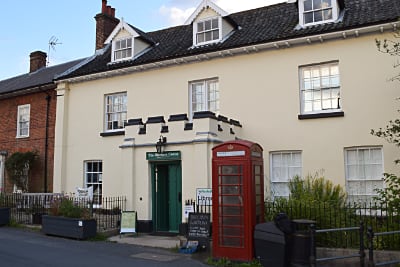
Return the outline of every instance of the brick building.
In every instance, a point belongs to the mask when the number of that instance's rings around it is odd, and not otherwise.
[[[30,54],[30,69],[29,73],[0,81],[0,192],[12,192],[14,185],[7,178],[5,167],[6,158],[16,152],[36,151],[39,155],[39,159],[38,163],[33,170],[29,178],[28,187],[30,192],[51,192],[53,187],[54,137],[56,102],[56,93],[55,91],[56,85],[52,82],[55,75],[63,73],[67,70],[78,64],[80,60],[73,61],[55,66],[50,67],[46,67],[46,53],[37,51]]]

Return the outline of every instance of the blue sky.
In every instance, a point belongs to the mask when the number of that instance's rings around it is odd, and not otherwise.
[[[1,0],[2,13],[0,17],[1,32],[0,39],[0,80],[1,80],[29,72],[29,53],[39,50],[49,54],[50,66],[92,55],[95,51],[95,23],[94,16],[101,11],[101,0]],[[120,18],[146,32],[160,29],[181,24],[187,19],[202,0],[108,0],[108,4],[116,9],[116,17]],[[229,13],[277,3],[286,0],[214,0],[216,4]],[[55,50],[49,49],[49,40],[54,36],[60,44],[56,45]]]

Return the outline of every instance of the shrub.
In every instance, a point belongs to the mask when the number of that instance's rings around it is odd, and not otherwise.
[[[71,199],[64,197],[65,198],[60,198],[54,199],[50,208],[50,215],[57,216],[61,216],[71,218],[77,218],[88,219],[92,216],[90,216],[90,211],[88,208],[80,206],[79,203],[74,203],[73,199]]]
[[[335,185],[329,180],[328,180],[316,173],[314,176],[308,174],[304,180],[300,176],[296,176],[291,180],[289,181],[290,199],[300,201],[316,201],[324,203],[330,203],[336,205],[341,205],[346,203],[346,194],[343,188],[339,185]]]

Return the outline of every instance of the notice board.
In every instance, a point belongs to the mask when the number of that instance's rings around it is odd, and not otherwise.
[[[204,248],[208,247],[210,234],[210,214],[208,213],[189,213],[188,228],[188,240],[196,240],[198,241],[200,246]]]
[[[136,211],[122,211],[121,218],[121,223],[120,234],[127,233],[136,233],[136,227],[137,215]]]

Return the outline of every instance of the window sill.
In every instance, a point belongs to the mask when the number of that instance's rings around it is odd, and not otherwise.
[[[120,130],[122,131],[105,132],[100,133],[100,136],[103,137],[116,136],[125,135],[125,130]]]
[[[342,111],[337,111],[339,112],[322,113],[306,114],[302,114],[298,115],[298,119],[300,120],[309,119],[328,118],[333,117],[342,117],[344,116],[344,112]]]

